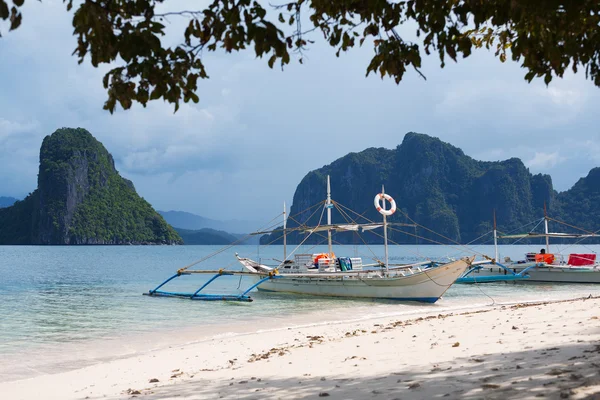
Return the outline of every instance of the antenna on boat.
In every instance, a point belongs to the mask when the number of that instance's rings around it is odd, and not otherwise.
[[[331,224],[331,212],[332,204],[331,200],[330,177],[331,176],[327,175],[327,199],[326,203],[327,213],[327,223],[329,227],[327,231],[328,237],[328,245],[329,257],[332,257],[333,253],[332,248],[332,241],[331,228],[330,230]]]
[[[286,212],[286,210],[287,212],[285,200],[283,206],[283,248],[284,262],[287,258],[286,239],[287,216]]]
[[[385,260],[385,268],[387,272],[389,260],[388,253],[388,248],[387,227],[387,217],[384,213],[383,218],[384,238]],[[382,196],[382,208],[385,209],[385,201],[386,201],[384,196]],[[385,195],[384,185],[382,185],[382,195]]]
[[[545,236],[546,244],[546,253],[549,253],[549,237],[548,232],[549,234],[548,225],[548,219],[547,212],[546,203],[544,200],[544,220],[545,232],[546,238]]]
[[[497,263],[499,259],[498,249],[497,238],[497,233],[496,214],[495,209],[493,209],[493,236],[494,240],[495,258],[495,262]]]

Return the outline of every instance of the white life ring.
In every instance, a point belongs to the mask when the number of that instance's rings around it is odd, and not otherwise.
[[[379,213],[386,216],[390,216],[395,213],[396,209],[396,204],[393,198],[386,194],[380,193],[375,196],[374,203],[375,207]],[[380,200],[381,200],[384,199],[389,202],[391,203],[391,208],[387,210],[383,208],[382,204],[380,204]]]

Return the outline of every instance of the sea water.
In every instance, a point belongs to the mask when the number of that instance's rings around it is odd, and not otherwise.
[[[0,246],[0,360],[0,381],[19,379],[45,373],[52,373],[185,342],[192,342],[220,335],[228,335],[300,325],[392,315],[418,314],[422,312],[459,310],[467,307],[524,301],[563,299],[600,294],[600,285],[572,284],[503,283],[470,285],[454,285],[436,304],[317,297],[258,292],[251,292],[253,303],[192,301],[184,299],[147,297],[141,294],[155,287],[181,268],[218,251],[217,246]],[[410,263],[427,259],[446,261],[473,254],[493,255],[493,247],[428,246],[404,245],[389,247],[390,263]],[[192,268],[213,270],[222,268],[240,270],[234,252],[272,265],[282,258],[283,248],[279,246],[239,246],[222,252]],[[252,284],[245,277],[222,276],[208,287],[206,293],[240,293]],[[336,246],[334,250],[338,256],[362,256],[366,264],[373,258],[384,259],[384,246]],[[162,289],[193,292],[209,279],[210,275],[179,276]],[[522,260],[526,252],[539,250],[540,245],[500,246],[500,255]],[[600,252],[600,245],[564,247],[565,252]],[[306,247],[296,252],[326,252],[326,247]]]

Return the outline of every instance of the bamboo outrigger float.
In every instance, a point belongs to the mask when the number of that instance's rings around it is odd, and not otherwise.
[[[383,223],[349,224],[332,224],[331,213],[334,203],[331,197],[329,177],[327,177],[327,198],[324,204],[318,226],[301,229],[309,234],[288,256],[287,251],[287,220],[284,205],[283,238],[284,261],[274,268],[235,254],[238,261],[243,267],[242,271],[222,270],[190,270],[191,265],[182,269],[154,289],[144,294],[150,296],[175,297],[209,301],[223,300],[232,301],[254,301],[248,294],[254,289],[276,292],[325,296],[382,299],[391,299],[403,301],[436,302],[456,280],[474,261],[474,256],[439,264],[430,260],[418,263],[405,265],[389,265],[387,228],[389,224],[387,220],[396,210],[396,204],[393,198],[383,191],[377,194],[374,201],[376,209],[383,217]],[[364,265],[360,257],[335,257],[332,246],[332,231],[369,231],[378,228],[384,228],[385,259],[374,264]],[[207,294],[202,292],[206,287],[220,277],[234,275],[250,277],[254,282],[251,286],[240,294]],[[193,274],[213,274],[212,278],[193,293],[173,292],[159,290],[167,283],[180,276]],[[312,234],[327,231],[328,252],[319,254],[295,254],[293,259],[289,258]],[[321,225],[321,220],[325,211],[327,212],[327,225]],[[274,231],[255,232],[255,234],[266,234]],[[390,204],[390,208],[386,208],[386,201]]]

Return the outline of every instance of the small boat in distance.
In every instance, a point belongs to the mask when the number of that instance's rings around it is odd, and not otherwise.
[[[520,234],[498,235],[494,218],[494,236],[495,258],[485,263],[479,263],[468,270],[458,279],[456,283],[480,283],[506,281],[516,281],[525,280],[529,282],[584,283],[600,283],[600,264],[595,253],[570,253],[565,261],[564,254],[550,253],[550,238],[571,239],[577,239],[581,240],[593,237],[600,237],[596,232],[589,232],[572,226],[583,233],[567,233],[549,232],[549,221],[565,224],[548,216],[544,207],[544,217],[540,222],[544,222],[544,233],[529,232]],[[524,260],[514,261],[505,256],[503,264],[498,261],[499,257],[497,239],[526,239],[528,238],[545,238],[546,246],[537,253],[527,253]]]
[[[388,226],[387,217],[393,215],[396,210],[396,204],[393,198],[383,191],[374,198],[375,207],[383,217],[383,222],[362,224],[352,222],[345,224],[332,224],[331,213],[336,203],[331,199],[330,181],[327,175],[327,197],[323,204],[321,216],[317,225],[313,227],[301,227],[302,231],[309,234],[288,256],[286,243],[287,223],[285,208],[283,215],[283,261],[275,266],[268,266],[254,260],[235,255],[244,271],[207,271],[184,268],[155,289],[144,294],[152,296],[183,297],[195,300],[229,300],[252,301],[248,293],[253,289],[291,294],[358,298],[385,299],[434,303],[447,291],[456,280],[472,263],[475,256],[466,257],[445,263],[440,263],[430,260],[410,264],[396,265],[389,264],[387,230]],[[372,264],[364,264],[361,257],[336,257],[333,251],[332,240],[332,231],[368,231],[383,227],[385,259]],[[255,283],[240,295],[218,295],[200,294],[208,284],[221,275],[241,275],[250,276]],[[180,275],[203,274],[216,274],[195,293],[180,293],[166,292],[159,290],[166,283]],[[328,253],[294,254],[309,237],[318,232],[327,232]],[[320,224],[325,212],[327,216],[327,224]],[[255,232],[255,234],[266,234],[274,231]],[[391,205],[388,209],[386,202]]]

